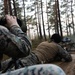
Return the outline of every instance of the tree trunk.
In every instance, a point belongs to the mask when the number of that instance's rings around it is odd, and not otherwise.
[[[17,18],[17,13],[15,4],[15,0],[13,0],[14,12],[14,14]]]
[[[12,11],[11,4],[11,0],[8,0],[9,9],[10,15],[12,15]]]
[[[4,10],[5,14],[8,14],[8,0],[4,0]]]
[[[58,10],[57,12],[58,8],[57,5],[57,1],[55,0],[55,15],[56,13],[55,20],[55,32],[59,34],[59,30],[58,21]]]
[[[50,37],[50,30],[49,23],[48,18],[49,20],[48,15],[48,11],[47,4],[47,0],[46,1],[46,7],[47,19],[48,29],[49,39]]]
[[[44,21],[43,12],[42,1],[42,0],[41,1],[41,11],[42,19],[43,29],[44,35],[44,39],[47,40],[46,37],[45,30]]]
[[[72,5],[73,1],[71,0],[71,13],[72,19],[73,31],[73,35],[74,33],[74,25],[73,14],[73,10]]]
[[[69,34],[71,37],[71,28],[69,23]]]
[[[66,25],[67,37],[69,35],[68,32],[68,24],[66,19]]]
[[[40,39],[42,39],[43,38],[41,28],[40,20],[39,15],[38,13],[38,21],[39,29]]]
[[[63,37],[62,28],[60,16],[59,4],[59,0],[57,0],[57,2],[58,14],[59,24],[61,37]]]
[[[23,0],[23,4],[24,16],[24,24],[26,27],[26,17],[25,6],[24,0]]]
[[[37,11],[36,10],[38,9],[37,6],[39,5],[35,5],[35,12],[36,23],[37,33],[37,34],[39,38],[38,28],[37,17]]]
[[[39,2],[37,8],[37,9],[38,21],[39,29],[39,33],[40,37],[38,38],[43,39],[41,28],[40,20],[39,11]]]

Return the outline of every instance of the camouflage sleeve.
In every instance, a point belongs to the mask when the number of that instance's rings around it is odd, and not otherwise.
[[[10,32],[12,33],[11,38],[12,36],[11,40],[17,45],[21,52],[22,52],[26,55],[28,55],[30,53],[31,47],[31,42],[27,36],[21,29],[21,28],[14,25],[14,26],[10,28]]]
[[[72,61],[72,58],[70,54],[60,46],[59,47],[59,52],[58,53],[61,59],[62,58],[65,62],[69,62]]]

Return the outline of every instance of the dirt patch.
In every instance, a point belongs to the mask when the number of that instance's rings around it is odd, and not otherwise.
[[[66,75],[75,75],[75,54],[70,54],[72,55],[72,59],[74,59],[70,62],[55,62],[52,64],[55,64],[59,66],[65,71]]]

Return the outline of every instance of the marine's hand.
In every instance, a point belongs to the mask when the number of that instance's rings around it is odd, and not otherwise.
[[[17,22],[16,16],[5,15],[6,21],[7,21],[7,25],[9,28],[13,26],[14,25],[19,26]]]

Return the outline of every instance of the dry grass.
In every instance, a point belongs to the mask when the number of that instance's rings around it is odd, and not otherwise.
[[[36,50],[34,49],[43,41],[45,40],[35,39],[37,40],[32,40],[32,50]]]
[[[3,57],[3,61],[9,58],[8,56],[4,54]]]

